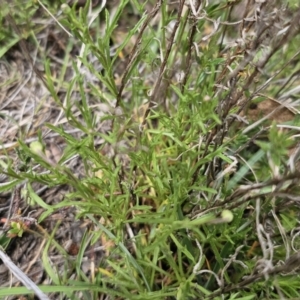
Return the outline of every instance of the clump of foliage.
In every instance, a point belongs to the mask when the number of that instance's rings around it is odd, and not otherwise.
[[[11,180],[0,188],[3,192],[23,183],[31,201],[30,205],[43,207],[43,213],[39,218],[39,223],[63,208],[75,206],[77,219],[88,221],[90,229],[83,236],[75,266],[66,268],[66,274],[76,274],[72,280],[55,272],[46,254],[52,242],[52,236],[44,250],[43,261],[47,275],[53,282],[52,290],[75,300],[79,290],[83,299],[193,299],[256,299],[298,297],[299,284],[298,273],[290,266],[299,264],[296,240],[298,233],[299,170],[297,140],[298,123],[296,110],[299,80],[299,11],[275,1],[264,2],[184,1],[169,5],[164,1],[121,1],[116,6],[97,5],[93,8],[89,0],[84,6],[62,4],[59,9],[52,7],[52,13],[64,30],[67,43],[65,58],[72,72],[72,79],[66,80],[67,75],[54,78],[51,61],[45,57],[45,85],[67,122],[67,126],[79,132],[76,136],[63,125],[49,124],[39,132],[39,143],[31,146],[19,139],[18,154],[25,168],[17,170],[9,157],[5,172]],[[70,191],[61,202],[54,204],[44,203],[31,186],[36,183],[46,186],[68,186]],[[45,132],[61,137],[65,143],[64,153],[58,162],[51,161],[44,155]],[[88,275],[82,271],[83,257],[88,246],[96,244],[100,239],[105,250],[100,261]],[[81,171],[79,176],[68,163],[75,156],[80,158]],[[71,60],[71,49],[78,49],[76,61]],[[14,221],[14,234],[18,227]],[[279,118],[285,114],[290,117]]]

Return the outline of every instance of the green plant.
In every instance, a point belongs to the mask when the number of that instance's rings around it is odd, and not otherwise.
[[[298,281],[286,282],[291,278],[282,276],[283,270],[274,266],[290,256],[293,240],[287,234],[296,230],[296,223],[289,218],[296,214],[299,189],[297,156],[287,157],[296,144],[298,127],[293,117],[283,123],[275,116],[270,127],[264,110],[254,113],[258,118],[248,125],[246,109],[253,102],[265,102],[275,98],[281,100],[297,95],[299,52],[295,46],[298,40],[297,12],[287,9],[279,12],[277,2],[254,6],[236,2],[224,3],[220,2],[210,3],[205,7],[199,2],[185,6],[183,0],[175,7],[163,1],[145,3],[123,0],[118,5],[105,8],[100,4],[91,11],[90,0],[81,9],[75,4],[71,7],[65,3],[59,8],[49,7],[66,36],[62,67],[54,73],[54,60],[45,59],[45,86],[52,106],[59,110],[57,119],[37,129],[35,142],[30,144],[22,135],[17,142],[17,166],[10,157],[1,168],[10,180],[0,186],[0,192],[6,192],[22,183],[30,209],[43,208],[37,223],[46,222],[52,216],[74,206],[77,220],[89,226],[81,236],[75,259],[58,244],[56,233],[65,219],[48,233],[44,225],[43,236],[47,241],[41,256],[45,271],[53,286],[40,286],[42,291],[73,299],[98,299],[106,296],[110,299],[222,299],[250,299],[287,296],[297,297]],[[37,184],[48,189],[67,186],[68,191],[60,201],[47,201],[33,188]],[[64,146],[63,154],[55,160],[47,155],[48,137],[59,137]],[[103,251],[102,259],[92,259],[96,265],[88,274],[83,270],[84,260],[98,248]],[[64,257],[64,268],[57,271],[49,257],[54,250]],[[10,232],[21,237],[24,231],[20,223],[13,223]],[[135,24],[125,21],[126,14],[139,17]],[[236,22],[238,8],[246,11],[243,19]],[[120,43],[116,36],[123,30],[126,34]],[[38,40],[36,30],[30,32],[31,39]],[[9,293],[20,293],[20,289],[12,288]],[[8,295],[7,289],[1,289],[0,295]],[[257,16],[257,6],[265,13]],[[19,19],[15,19],[16,26],[20,26]],[[232,32],[241,32],[239,37]],[[279,109],[292,109],[285,106]]]

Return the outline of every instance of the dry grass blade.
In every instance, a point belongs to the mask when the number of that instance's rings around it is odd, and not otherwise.
[[[42,292],[39,288],[31,279],[27,277],[27,275],[18,268],[4,252],[0,249],[0,257],[9,270],[13,273],[15,277],[23,283],[28,289],[33,291],[39,298],[41,300],[49,300],[48,296]]]
[[[31,65],[33,69],[36,74],[42,81],[46,88],[48,89],[48,85],[46,81],[43,76],[43,75],[40,71],[35,65],[33,61],[29,51],[26,44],[25,40],[24,40],[20,31],[16,23],[10,14],[9,13],[6,17],[8,21],[13,28],[16,33],[19,37],[20,39],[19,44],[20,42],[20,46],[26,59]]]

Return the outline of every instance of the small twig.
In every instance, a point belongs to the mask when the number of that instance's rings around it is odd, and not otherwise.
[[[148,108],[145,113],[144,123],[146,121],[148,114],[149,116],[150,111],[156,104],[156,100],[157,96],[161,83],[163,75],[165,72],[166,67],[174,42],[175,36],[181,21],[181,16],[183,9],[184,5],[184,1],[181,0],[179,4],[177,16],[177,19],[174,25],[167,47],[164,59],[160,67],[159,74],[154,86],[154,88],[151,94],[150,99],[150,103]]]
[[[42,292],[39,288],[24,272],[20,270],[4,252],[0,249],[0,257],[3,262],[9,270],[13,273],[16,278],[22,282],[25,287],[29,290],[31,290],[42,300],[49,300],[48,296]]]
[[[66,32],[69,37],[73,37],[73,35],[58,21],[55,17],[43,4],[40,0],[37,0],[38,2],[42,7],[54,20],[63,30],[64,31]]]
[[[192,51],[194,47],[194,45],[193,47],[194,37],[197,31],[197,24],[195,21],[190,32],[190,34],[188,40],[188,49],[186,57],[186,69],[184,73],[184,76],[182,80],[182,85],[181,92],[183,92],[184,87],[185,87],[192,64]],[[198,13],[199,13],[203,4],[201,1],[198,1],[195,8],[190,0],[190,3],[191,9],[194,15],[193,17],[196,18]]]
[[[213,299],[218,296],[227,293],[240,289],[263,278],[266,274],[262,272],[261,273],[253,275],[248,276],[248,277],[238,284],[234,285],[230,285],[225,288],[221,290],[221,289],[213,293],[206,298],[207,299]],[[268,271],[267,275],[276,275],[280,273],[290,273],[294,271],[300,266],[300,251],[299,251],[288,258],[282,266],[279,266],[272,269]]]
[[[140,30],[134,46],[130,53],[126,67],[122,77],[121,84],[117,97],[115,108],[119,107],[121,102],[122,94],[125,87],[126,83],[127,76],[130,69],[133,64],[136,57],[138,57],[138,48],[141,43],[141,40],[143,36],[145,30],[155,15],[157,14],[162,3],[162,0],[159,0],[156,4],[152,11],[149,13]]]

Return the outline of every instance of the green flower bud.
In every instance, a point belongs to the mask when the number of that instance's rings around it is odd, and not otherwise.
[[[229,223],[233,220],[233,216],[234,217],[232,212],[228,210],[223,210],[221,214],[221,216],[224,221],[224,222]]]
[[[39,154],[43,153],[43,146],[39,141],[35,141],[30,144],[30,149],[31,149],[33,153],[41,155]]]

